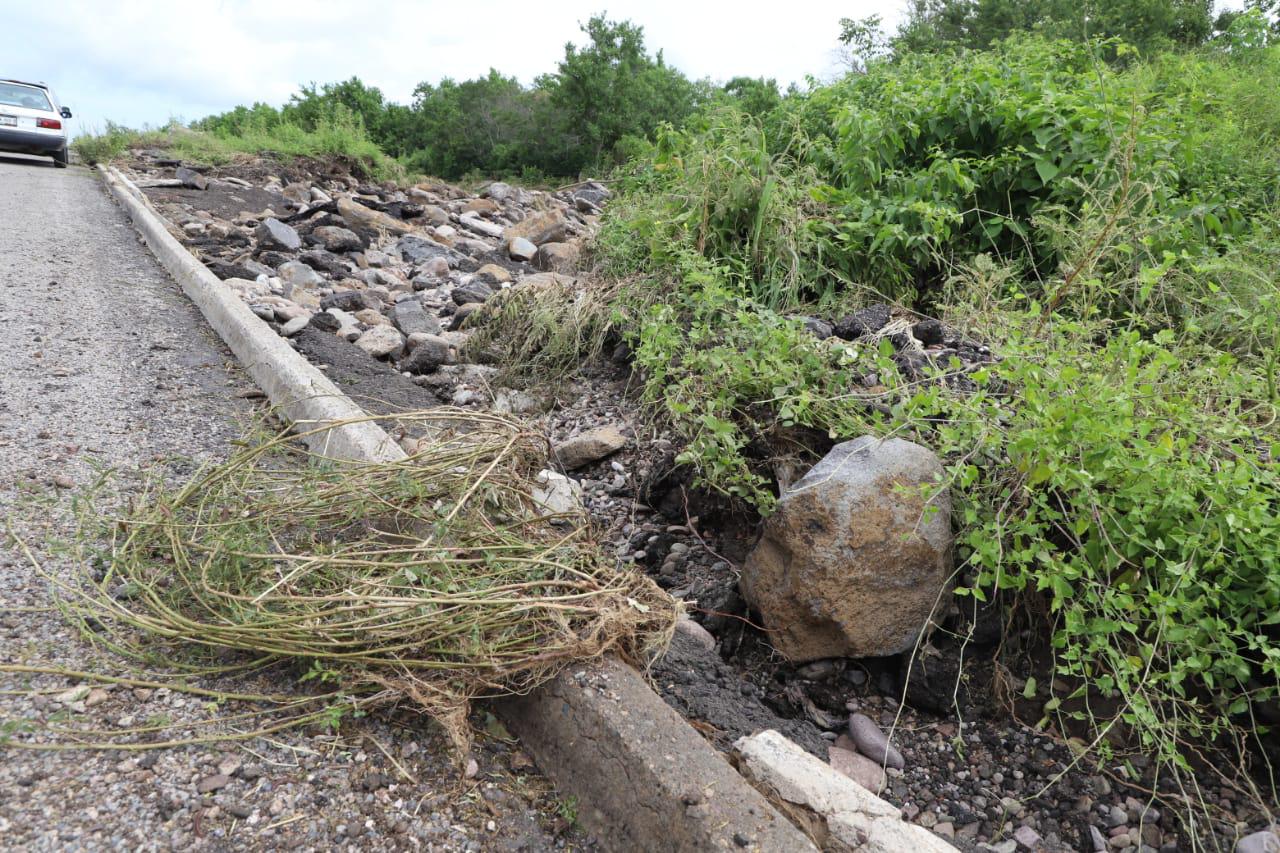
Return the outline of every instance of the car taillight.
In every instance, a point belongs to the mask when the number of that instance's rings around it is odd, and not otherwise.
[[[59,130],[63,127],[60,120],[52,119],[37,119],[37,127],[39,128]]]

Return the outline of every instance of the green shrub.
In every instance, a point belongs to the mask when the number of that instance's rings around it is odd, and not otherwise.
[[[71,147],[82,163],[89,165],[106,164],[122,155],[127,148],[133,132],[108,120],[104,132],[78,136],[72,140]]]
[[[1280,415],[1276,376],[1280,355],[1280,159],[1276,158],[1280,97],[1253,73],[1280,60],[1280,51],[1170,56],[1118,70],[1093,60],[1090,47],[1025,41],[959,61],[912,57],[792,98],[763,120],[725,109],[660,135],[654,155],[629,167],[597,240],[598,269],[622,286],[614,320],[632,342],[646,398],[685,442],[681,457],[702,484],[769,512],[776,499],[773,458],[793,454],[797,426],[844,440],[862,434],[904,434],[938,450],[949,468],[965,594],[983,598],[1007,589],[1044,615],[1043,631],[1068,690],[1107,697],[1116,712],[1089,711],[1098,739],[1119,723],[1155,758],[1185,771],[1193,742],[1233,742],[1267,734],[1249,715],[1280,696]],[[933,308],[998,351],[999,360],[968,376],[975,385],[960,393],[942,376],[963,366],[943,363],[927,378],[900,376],[889,343],[818,341],[789,313],[865,300],[869,292]],[[1044,708],[1049,719],[1071,707],[1059,690]]]

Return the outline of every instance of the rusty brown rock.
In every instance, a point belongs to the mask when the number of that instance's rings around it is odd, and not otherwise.
[[[538,249],[534,263],[537,268],[544,271],[567,272],[575,268],[580,254],[580,246],[577,242],[569,243],[552,242],[541,245]]]
[[[562,241],[567,233],[567,226],[563,210],[555,208],[530,215],[506,229],[502,235],[504,243],[510,244],[515,238],[523,238],[538,246],[547,243]]]
[[[926,627],[948,581],[952,565],[949,491],[940,483],[944,472],[938,458],[926,448],[903,440],[863,437],[837,445],[823,460],[783,494],[758,543],[743,567],[741,583],[744,596],[761,614],[773,645],[791,661],[802,662],[824,658],[887,656],[909,650]]]

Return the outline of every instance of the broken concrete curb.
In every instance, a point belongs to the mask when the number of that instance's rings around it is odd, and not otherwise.
[[[861,853],[898,853],[903,850],[918,853],[957,853],[957,849],[924,828],[904,821],[900,810],[810,754],[778,732],[767,730],[750,737],[740,738],[735,744],[743,773],[772,798],[807,827],[810,835],[822,849],[839,853],[854,851]]]
[[[727,760],[652,691],[639,672],[611,658],[564,673],[528,695],[499,702],[501,714],[559,789],[578,798],[581,821],[612,849],[805,851],[817,849],[729,764]],[[172,236],[145,196],[119,171],[98,166],[106,182],[153,252],[274,403],[294,422],[317,427],[337,423],[318,452],[337,458],[366,461],[403,460],[404,452],[366,413],[290,346]]]

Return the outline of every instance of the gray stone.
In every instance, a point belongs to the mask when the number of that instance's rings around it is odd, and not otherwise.
[[[410,352],[403,360],[400,365],[401,370],[416,374],[426,374],[434,371],[442,365],[449,363],[451,356],[451,348],[447,340],[434,335],[415,334],[413,346]]]
[[[541,470],[537,476],[535,486],[531,493],[533,500],[549,515],[561,515],[582,513],[583,508],[582,496],[583,492],[580,484],[560,473],[549,470]]]
[[[1038,850],[1042,843],[1042,838],[1036,830],[1029,826],[1023,825],[1013,832],[1013,837],[1020,849],[1027,851],[1033,851]]]
[[[218,790],[231,783],[231,779],[229,776],[222,774],[216,774],[201,778],[196,786],[198,793],[205,794]]]
[[[513,194],[513,187],[507,183],[501,182],[494,182],[481,190],[480,195],[500,203],[504,202]]]
[[[493,411],[500,414],[530,414],[539,411],[542,407],[542,403],[534,396],[524,391],[516,389],[503,389],[496,393],[493,405]]]
[[[360,336],[355,342],[356,346],[375,358],[380,358],[398,355],[404,348],[404,338],[396,329],[388,325],[379,325],[371,328]]]
[[[261,248],[274,249],[285,251],[296,251],[301,248],[302,240],[294,228],[274,218],[268,218],[255,228],[255,236]]]
[[[422,264],[434,258],[442,257],[448,259],[453,259],[461,256],[456,251],[442,244],[421,236],[406,236],[399,239],[394,247],[404,261],[414,264]]]
[[[437,317],[427,312],[417,298],[409,298],[396,303],[391,310],[390,315],[393,324],[406,336],[417,334],[439,335],[443,330]]]
[[[854,713],[849,716],[849,733],[860,752],[878,764],[901,770],[905,768],[905,762],[903,756],[891,743],[876,723],[864,714]]]
[[[312,236],[316,238],[326,250],[337,253],[362,250],[363,245],[359,236],[349,229],[338,226],[321,226],[312,230]]]
[[[178,167],[175,174],[177,179],[181,181],[183,186],[199,190],[203,190],[207,189],[208,181],[203,175],[189,168],[183,167]]]
[[[876,657],[897,654],[912,648],[929,623],[935,606],[942,598],[952,567],[951,504],[940,461],[929,449],[897,438],[882,440],[867,436],[839,445],[783,494],[774,514],[766,521],[761,539],[744,564],[740,585],[745,598],[761,613],[773,646],[795,663],[835,657]]]
[[[451,294],[451,299],[459,306],[470,303],[484,304],[493,294],[493,290],[486,282],[478,280],[474,280],[468,283],[454,288]]]
[[[627,439],[615,426],[602,426],[577,435],[555,445],[552,454],[554,459],[566,470],[574,470],[604,458],[621,449],[627,444]]]
[[[382,306],[380,300],[372,294],[366,291],[347,290],[334,292],[321,300],[321,309],[337,308],[344,311],[353,312],[368,308],[378,309]]]
[[[675,627],[675,631],[688,637],[707,651],[714,651],[716,642],[714,636],[704,627],[692,619],[683,612],[678,619]]]
[[[473,214],[465,214],[459,217],[459,224],[468,229],[478,234],[492,238],[498,238],[502,236],[504,231],[503,227],[486,221]]]
[[[512,259],[520,261],[531,261],[537,254],[537,246],[527,239],[521,237],[517,237],[510,241],[508,247],[508,254]]]
[[[1096,826],[1090,825],[1089,830],[1090,838],[1094,853],[1104,853],[1107,848],[1107,839],[1103,834]]]
[[[304,289],[314,289],[325,285],[327,280],[308,265],[300,261],[289,261],[278,267],[278,274],[282,282],[291,287]]]
[[[280,329],[280,334],[285,337],[291,337],[297,334],[309,325],[312,315],[308,314],[304,314],[296,317],[282,325]]]
[[[1280,853],[1280,835],[1270,829],[1253,833],[1240,839],[1235,845],[1235,853]]]
[[[740,758],[739,767],[762,790],[771,791],[776,799],[790,804],[801,812],[806,812],[824,827],[828,837],[824,849],[861,851],[865,853],[954,853],[954,847],[922,827],[903,821],[899,810],[775,731],[767,730],[739,740],[733,745]]]
[[[804,326],[807,331],[820,340],[824,340],[833,336],[833,328],[832,324],[820,318],[812,317],[806,317],[804,320]]]

